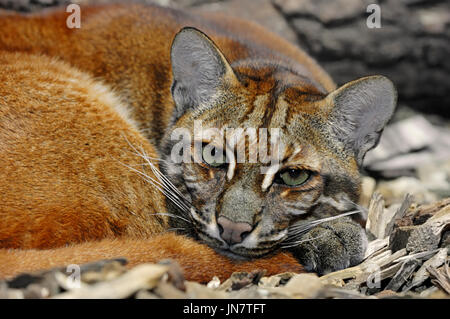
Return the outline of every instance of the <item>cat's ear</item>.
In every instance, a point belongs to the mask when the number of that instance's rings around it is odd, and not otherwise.
[[[218,89],[227,81],[232,81],[236,80],[233,70],[222,53],[209,37],[197,29],[190,27],[184,27],[174,38],[171,49],[171,59],[173,79],[172,90],[172,95],[176,105],[176,112],[175,117],[177,118],[186,112],[189,108],[193,108],[208,102],[214,97]]]
[[[369,76],[348,83],[327,95],[328,104],[331,108],[328,116],[328,120],[336,137],[344,144],[347,150],[353,151],[359,165],[361,166],[366,152],[373,148],[377,145],[383,129],[392,116],[396,107],[397,95],[396,89],[391,81],[383,76]]]

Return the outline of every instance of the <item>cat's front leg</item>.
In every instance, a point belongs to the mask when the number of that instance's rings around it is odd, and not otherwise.
[[[298,245],[289,249],[293,254],[304,266],[306,270],[318,273],[320,275],[335,271],[359,264],[363,260],[365,251],[367,247],[367,237],[363,228],[357,223],[348,218],[340,218],[340,219],[322,223],[309,231],[298,240]]]

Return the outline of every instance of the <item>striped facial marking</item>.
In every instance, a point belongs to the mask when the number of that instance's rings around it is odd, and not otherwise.
[[[223,87],[209,104],[185,113],[175,124],[174,128],[186,128],[194,136],[194,121],[201,121],[203,129],[213,129],[219,132],[221,142],[213,142],[209,139],[192,140],[192,145],[207,145],[211,143],[215,148],[212,153],[223,152],[226,158],[225,162],[209,161],[203,155],[195,161],[176,163],[170,161],[170,148],[176,142],[165,140],[163,156],[167,163],[161,167],[168,177],[191,202],[193,207],[189,217],[194,221],[193,234],[212,247],[236,257],[260,257],[276,249],[287,239],[289,227],[298,220],[309,220],[333,215],[348,210],[351,202],[357,201],[359,189],[358,168],[351,154],[347,154],[337,141],[330,134],[324,106],[326,93],[320,86],[288,70],[270,65],[257,69],[243,65],[234,67],[239,83]]]

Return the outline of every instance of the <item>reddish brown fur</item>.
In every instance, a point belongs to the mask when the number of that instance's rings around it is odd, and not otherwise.
[[[141,162],[127,143],[141,147],[151,156],[156,156],[155,151],[133,126],[120,117],[112,106],[121,104],[118,99],[86,75],[48,58],[3,52],[0,56],[0,97],[0,161],[1,165],[0,176],[0,247],[17,248],[47,248],[61,246],[67,243],[82,242],[87,240],[121,236],[144,237],[160,232],[168,226],[163,218],[159,219],[148,215],[162,210],[164,203],[160,195],[136,174],[122,164],[137,165]],[[154,200],[140,200],[150,197]]]
[[[159,234],[168,228],[166,218],[152,214],[165,211],[164,201],[161,194],[123,164],[137,168],[144,161],[134,154],[130,144],[144,151],[150,156],[156,156],[153,148],[131,123],[118,113],[123,106],[118,98],[104,86],[94,81],[88,76],[62,63],[43,56],[0,52],[0,191],[0,248],[17,248],[30,250],[0,249],[0,278],[12,276],[25,271],[32,271],[75,263],[79,264],[105,258],[126,257],[130,266],[145,262],[155,262],[170,257],[183,265],[187,279],[203,282],[210,280],[213,274],[225,279],[235,271],[250,271],[254,269],[265,269],[271,274],[286,271],[301,271],[301,267],[292,256],[285,254],[250,262],[234,262],[216,253],[207,246],[174,234]]]
[[[220,280],[226,280],[233,272],[240,271],[248,272],[259,269],[266,269],[266,276],[284,272],[302,272],[302,268],[290,254],[282,253],[271,257],[244,262],[234,261],[215,252],[207,246],[187,238],[173,234],[168,233],[155,236],[149,239],[107,239],[96,242],[89,242],[77,245],[49,250],[0,250],[0,277],[5,277],[17,274],[19,270],[32,271],[70,264],[81,264],[96,260],[121,257],[126,257],[129,262],[128,267],[134,266],[140,263],[155,262],[169,258],[176,261],[182,266],[186,279],[205,283],[212,279],[212,276],[218,276]]]
[[[329,76],[307,55],[289,42],[253,23],[217,14],[196,12],[191,14],[153,6],[116,4],[87,7],[82,7],[82,25],[80,29],[67,29],[66,20],[69,15],[64,10],[50,11],[46,14],[30,15],[6,14],[0,17],[0,49],[43,53],[59,57],[77,67],[103,79],[121,94],[133,108],[133,117],[145,131],[146,136],[153,142],[157,142],[163,133],[160,127],[166,127],[169,122],[173,107],[170,92],[171,79],[170,48],[172,40],[177,32],[184,26],[194,26],[206,33],[215,42],[231,64],[237,60],[244,59],[250,55],[255,55],[262,59],[281,61],[293,67],[300,67],[305,75],[316,82],[328,92],[335,90],[335,85]],[[264,68],[257,73],[263,78]],[[134,50],[131,59],[130,49]],[[250,67],[249,72],[256,71]],[[159,119],[156,124],[154,117]]]

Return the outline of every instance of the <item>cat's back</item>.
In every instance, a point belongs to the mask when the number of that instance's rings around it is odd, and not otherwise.
[[[159,143],[164,131],[170,123],[173,107],[170,89],[172,82],[171,62],[170,55],[172,42],[178,31],[187,26],[194,27],[206,33],[221,50],[230,64],[244,73],[248,71],[254,77],[265,79],[267,75],[264,66],[266,62],[274,62],[282,68],[299,74],[325,92],[335,90],[335,84],[329,76],[315,61],[299,48],[273,33],[254,23],[220,14],[195,10],[185,11],[151,5],[123,3],[80,7],[80,28],[69,28],[66,24],[71,15],[62,8],[34,14],[20,15],[15,13],[0,15],[0,49],[12,51],[25,51],[56,56],[97,77],[101,77],[105,82],[113,86],[133,109],[133,117],[141,128],[145,130],[146,137],[155,144]]]
[[[153,148],[140,134],[128,116],[125,106],[109,88],[67,64],[48,57],[23,53],[0,52],[0,247],[42,248],[93,239],[126,235],[134,237],[144,237],[161,231],[165,226],[164,218],[151,218],[152,213],[163,210],[164,205],[160,194],[127,166],[142,169],[139,165],[144,160],[136,155],[131,145],[144,151],[150,156],[156,156]]]

